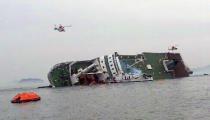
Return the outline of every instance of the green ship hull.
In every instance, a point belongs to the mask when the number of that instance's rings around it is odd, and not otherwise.
[[[91,60],[66,62],[57,64],[52,68],[48,74],[48,78],[51,85],[55,87],[71,86],[76,85],[84,85],[101,84],[117,82],[135,82],[151,80],[170,79],[185,77],[188,77],[190,72],[189,68],[185,66],[184,61],[179,53],[153,53],[145,52],[141,54],[133,55],[119,55],[116,51],[114,54],[102,56]]]

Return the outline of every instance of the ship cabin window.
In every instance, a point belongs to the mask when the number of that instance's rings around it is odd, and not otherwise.
[[[103,65],[102,68],[105,68]]]
[[[112,63],[112,61],[108,61],[111,63]]]
[[[113,64],[109,65],[112,66],[113,66]]]
[[[108,58],[111,59],[111,57]]]
[[[103,63],[103,61],[100,62]]]
[[[114,68],[111,69],[114,70]]]
[[[117,74],[115,72],[112,74]]]

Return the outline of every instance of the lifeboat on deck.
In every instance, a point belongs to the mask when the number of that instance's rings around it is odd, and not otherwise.
[[[40,96],[33,92],[22,92],[24,93],[19,93],[14,97],[12,98],[11,103],[20,103],[33,101],[37,101],[41,99]]]

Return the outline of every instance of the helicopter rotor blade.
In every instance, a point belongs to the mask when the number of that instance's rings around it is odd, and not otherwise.
[[[63,26],[66,27],[73,27],[70,25],[68,26]]]

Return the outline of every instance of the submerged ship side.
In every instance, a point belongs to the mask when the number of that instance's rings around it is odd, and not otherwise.
[[[52,86],[59,87],[77,85],[82,85],[99,84],[117,82],[128,82],[152,80],[167,79],[171,79],[185,77],[189,77],[189,69],[185,65],[180,54],[178,53],[153,53],[145,52],[141,54],[133,55],[120,55],[116,52],[113,54],[107,55],[90,60],[82,61],[74,61],[61,63],[57,64],[52,68],[48,74],[48,78]]]

